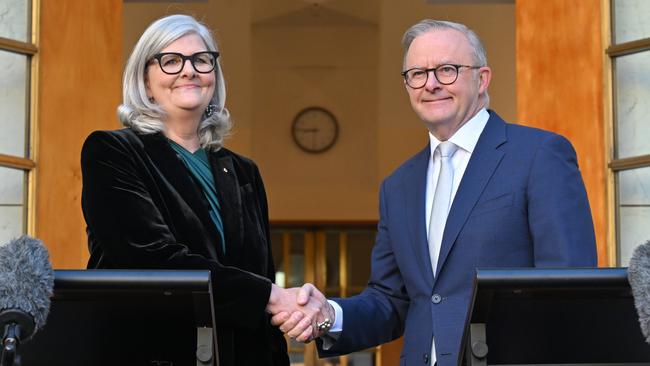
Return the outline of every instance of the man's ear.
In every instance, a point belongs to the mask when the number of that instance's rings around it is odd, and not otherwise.
[[[479,85],[479,93],[482,94],[486,92],[489,86],[491,79],[492,71],[491,73],[491,68],[488,66],[484,66],[479,69],[479,79],[478,77]]]

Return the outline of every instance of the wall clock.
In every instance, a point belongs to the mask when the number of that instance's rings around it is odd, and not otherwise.
[[[337,140],[339,131],[339,127],[336,117],[328,110],[324,108],[314,106],[303,109],[299,112],[294,119],[291,130],[292,136],[294,141],[299,148],[306,152],[315,154],[324,152],[333,147]]]

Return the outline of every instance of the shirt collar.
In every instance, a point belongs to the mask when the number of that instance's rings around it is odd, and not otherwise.
[[[486,125],[490,115],[485,108],[483,108],[449,138],[449,141],[471,154],[474,149],[483,130]],[[433,156],[436,148],[442,142],[429,132],[430,142],[431,156]]]

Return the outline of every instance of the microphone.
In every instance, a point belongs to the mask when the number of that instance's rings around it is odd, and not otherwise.
[[[650,343],[650,241],[649,241],[635,248],[629,264],[628,271],[628,278],[632,291],[641,329],[647,343]]]
[[[50,306],[50,298],[53,294],[54,278],[54,273],[50,264],[48,251],[40,240],[27,236],[22,236],[0,247],[0,320],[1,348],[0,366],[6,366],[19,365],[20,361],[17,352],[17,346],[22,342],[29,340],[33,334],[45,324]]]

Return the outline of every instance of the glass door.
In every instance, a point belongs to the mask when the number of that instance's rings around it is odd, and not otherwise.
[[[346,297],[360,293],[365,286],[370,274],[370,256],[376,233],[376,222],[365,223],[339,223],[335,224],[295,223],[272,223],[271,236],[273,247],[274,262],[276,267],[276,283],[283,287],[298,287],[307,282],[313,283],[328,297]],[[318,359],[314,341],[306,345],[287,338],[292,366],[381,366],[379,351],[378,347],[345,356],[323,359]]]

